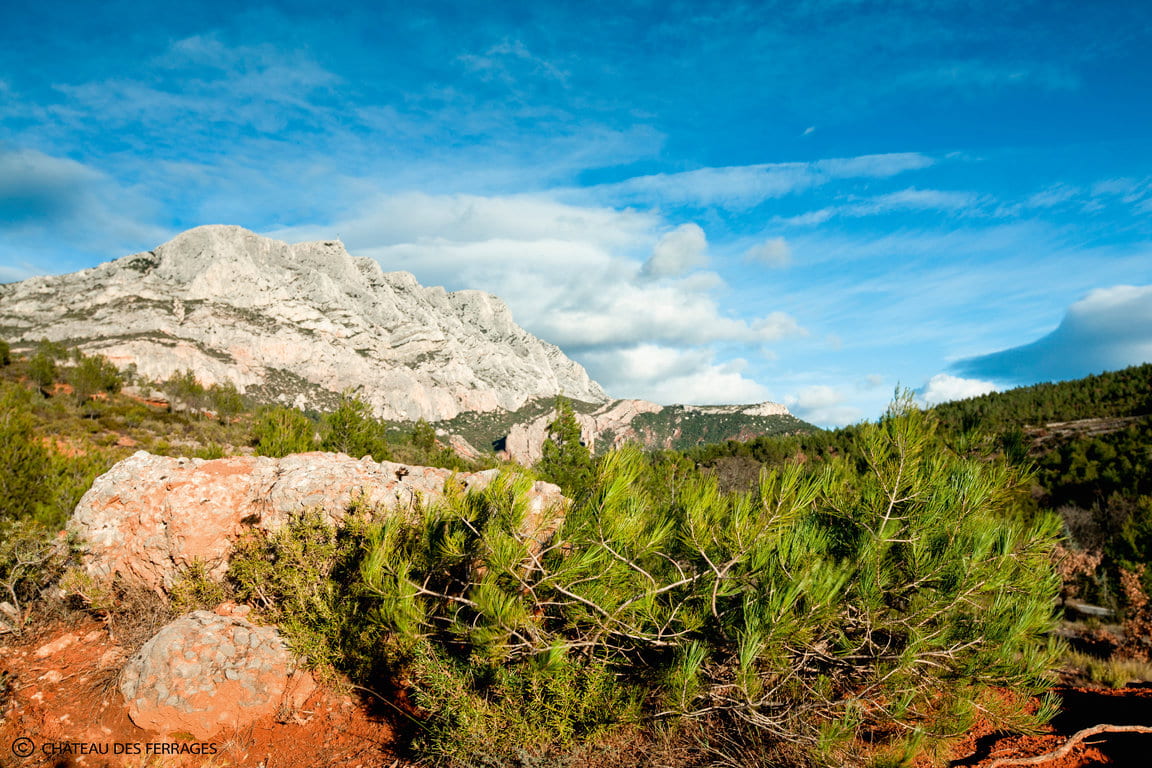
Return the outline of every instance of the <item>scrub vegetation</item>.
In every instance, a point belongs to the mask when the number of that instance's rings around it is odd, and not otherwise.
[[[949,744],[980,718],[1003,730],[1029,731],[1054,713],[1048,692],[1061,668],[1112,687],[1147,678],[1148,652],[1125,640],[1069,654],[1054,638],[1064,605],[1093,600],[1129,627],[1147,626],[1152,510],[1147,464],[1152,365],[1074,382],[1038,387],[921,410],[903,393],[876,423],[671,451],[644,452],[631,446],[595,457],[583,446],[573,404],[557,401],[540,465],[509,468],[481,493],[454,491],[409,517],[377,515],[356,499],[339,531],[308,510],[280,531],[243,540],[222,583],[192,568],[169,596],[183,610],[239,599],[276,624],[321,676],[396,704],[411,756],[443,766],[639,765],[656,754],[668,765],[908,765],[917,757],[945,762]],[[208,457],[324,450],[466,470],[501,465],[495,457],[467,461],[440,442],[431,424],[384,425],[350,392],[326,415],[251,403],[230,387],[203,387],[189,371],[164,382],[133,380],[135,397],[122,393],[123,376],[104,361],[44,343],[20,355],[0,346],[0,527],[0,633],[20,633],[50,601],[71,556],[58,531],[92,478],[134,450]],[[572,501],[559,531],[546,542],[524,537],[527,491],[537,478],[557,482]],[[89,595],[89,606],[115,624],[120,596]]]

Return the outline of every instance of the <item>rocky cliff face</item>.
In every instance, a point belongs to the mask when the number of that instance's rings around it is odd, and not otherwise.
[[[49,338],[104,355],[121,367],[135,365],[139,373],[158,380],[188,368],[205,384],[229,381],[258,398],[322,410],[347,388],[355,389],[381,418],[399,420],[442,420],[470,411],[515,410],[531,400],[560,394],[597,404],[609,398],[576,362],[516,325],[506,305],[497,297],[478,291],[447,292],[442,288],[421,286],[409,272],[385,272],[371,259],[351,257],[339,241],[285,244],[234,226],[207,226],[190,230],[152,251],[129,256],[73,274],[32,279],[0,287],[0,334],[13,341]]]
[[[768,402],[742,406],[703,406],[683,405],[663,406],[643,400],[616,400],[586,412],[576,412],[575,416],[581,427],[582,440],[594,454],[602,453],[627,443],[637,443],[647,448],[682,449],[704,442],[721,442],[731,439],[746,440],[762,434],[773,434],[808,429],[812,426],[792,417],[784,405]],[[533,465],[543,457],[543,447],[554,413],[551,409],[533,419],[513,424],[504,441],[504,449],[511,459],[526,465]]]

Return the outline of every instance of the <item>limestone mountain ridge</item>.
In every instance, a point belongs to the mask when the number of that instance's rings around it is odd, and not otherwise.
[[[119,367],[158,382],[189,369],[203,385],[229,382],[257,402],[275,402],[312,411],[329,411],[348,390],[366,402],[378,418],[403,424],[426,418],[463,451],[496,450],[528,465],[538,460],[558,395],[573,401],[586,443],[598,453],[627,441],[653,448],[672,448],[812,428],[775,403],[722,406],[663,406],[640,400],[615,400],[558,348],[517,326],[507,305],[500,298],[478,290],[455,291],[423,286],[408,271],[385,272],[375,260],[351,256],[339,240],[287,244],[236,226],[210,225],[188,230],[160,246],[71,274],[38,277],[0,286],[0,337],[28,347],[43,338],[106,357]]]
[[[345,390],[354,390],[381,419],[437,421],[472,411],[515,410],[530,401],[563,393],[582,402],[607,403],[605,391],[558,348],[533,336],[515,323],[504,301],[477,290],[455,291],[420,285],[409,272],[385,272],[373,259],[352,257],[338,240],[287,244],[235,226],[211,225],[189,230],[151,251],[134,254],[72,274],[40,277],[0,286],[0,334],[13,341],[53,340],[103,355],[122,368],[133,365],[139,374],[158,381],[188,368],[205,384],[229,382],[258,399],[323,411]]]

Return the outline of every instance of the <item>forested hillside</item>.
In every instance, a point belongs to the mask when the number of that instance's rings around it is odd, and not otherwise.
[[[1066,596],[1098,603],[1122,614],[1144,598],[1133,592],[1132,583],[1142,582],[1142,593],[1152,592],[1152,441],[1152,365],[1143,365],[1073,381],[1040,384],[939,405],[929,410],[941,439],[955,451],[972,456],[995,454],[1032,473],[1032,493],[1019,504],[1025,515],[1042,509],[1058,512],[1063,522],[1068,550]],[[786,437],[766,437],[702,447],[684,454],[704,471],[716,474],[725,487],[750,487],[762,469],[796,462],[816,469],[837,456],[862,461],[858,448],[859,426],[840,429]]]

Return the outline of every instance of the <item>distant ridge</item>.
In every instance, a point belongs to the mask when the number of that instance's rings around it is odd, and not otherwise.
[[[374,260],[352,257],[338,240],[290,245],[235,226],[202,226],[183,233],[152,251],[127,256],[81,272],[0,285],[0,335],[17,342],[49,338],[105,355],[120,367],[134,366],[140,374],[159,380],[188,368],[205,384],[228,381],[255,397],[308,409],[325,410],[344,390],[355,390],[381,418],[397,420],[447,420],[463,412],[515,410],[530,401],[562,394],[593,404],[609,400],[603,389],[557,347],[537,339],[515,323],[507,306],[497,297],[475,290],[447,292],[441,287],[422,287],[409,272],[384,272]]]

